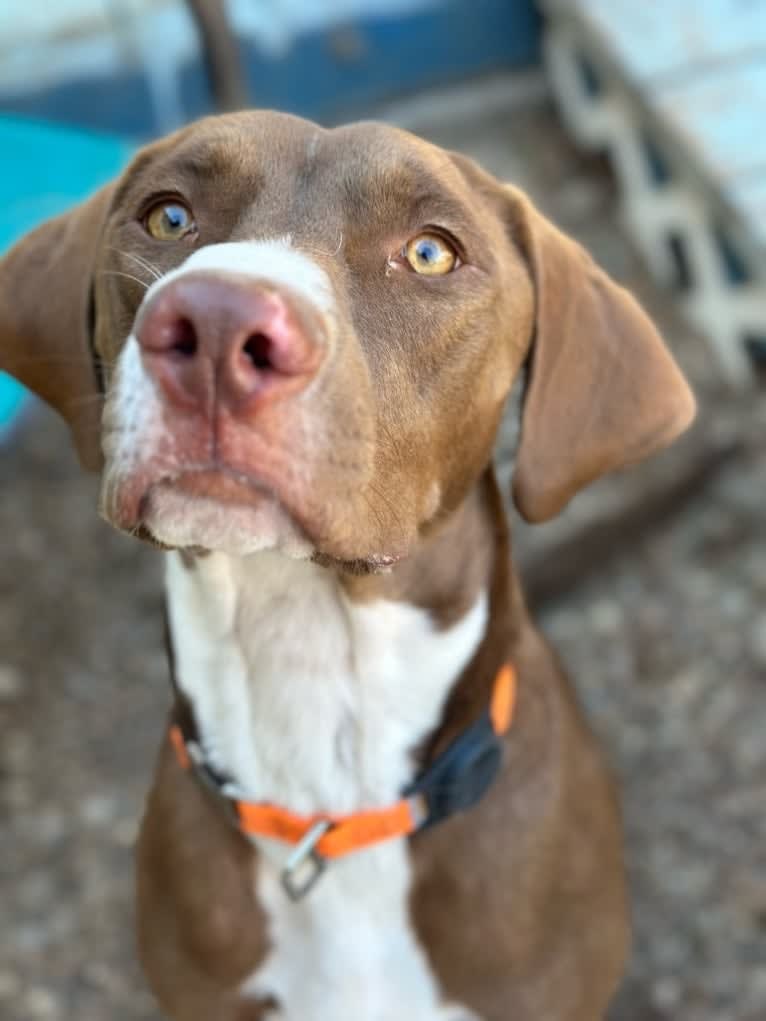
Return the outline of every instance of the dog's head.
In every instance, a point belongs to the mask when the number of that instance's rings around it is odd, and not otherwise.
[[[529,366],[513,492],[522,515],[535,522],[554,516],[581,487],[606,472],[642,458],[672,440],[692,419],[695,404],[686,383],[649,321],[630,295],[606,277],[579,246],[559,233],[520,192],[496,181],[471,162],[383,124],[359,124],[328,131],[290,116],[258,112],[207,119],[142,150],[121,177],[82,206],[27,235],[0,264],[0,367],[16,375],[68,419],[84,466],[103,469],[102,512],[116,527],[149,535],[164,545],[249,552],[268,547],[375,566],[406,556],[419,536],[458,506],[488,463],[505,399],[523,365]]]

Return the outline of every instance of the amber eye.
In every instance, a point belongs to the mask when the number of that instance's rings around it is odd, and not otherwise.
[[[403,254],[414,271],[423,275],[446,275],[458,266],[458,257],[454,248],[441,236],[431,233],[423,233],[410,240],[405,247]]]
[[[145,228],[152,237],[161,241],[175,241],[179,240],[196,230],[196,225],[189,209],[179,202],[166,201],[157,204],[150,209],[144,219]]]

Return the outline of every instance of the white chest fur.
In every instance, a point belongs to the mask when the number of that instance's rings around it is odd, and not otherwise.
[[[298,813],[326,812],[343,813],[392,804],[413,774],[411,755],[419,740],[436,725],[450,688],[480,641],[486,622],[486,599],[482,596],[464,618],[449,630],[437,631],[428,612],[403,603],[380,601],[362,605],[348,602],[331,571],[272,552],[242,559],[212,553],[188,570],[174,553],[168,556],[167,580],[169,609],[179,683],[191,699],[210,763],[235,779],[242,798],[275,802]],[[399,1021],[403,1017],[421,1021],[467,1016],[438,1006],[438,991],[408,920],[409,863],[405,843],[395,840],[335,862],[308,897],[294,905],[280,888],[278,867],[289,849],[272,842],[258,842],[264,853],[258,875],[258,894],[269,916],[272,952],[243,991],[277,998],[285,1021]]]

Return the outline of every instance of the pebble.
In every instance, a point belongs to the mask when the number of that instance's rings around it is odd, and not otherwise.
[[[762,1002],[766,1002],[766,966],[758,966],[751,972],[748,985],[750,990],[750,996]]]
[[[681,1001],[683,994],[683,984],[677,976],[664,976],[653,983],[651,992],[653,1004],[662,1011],[667,1011],[675,1009]]]
[[[51,992],[42,988],[31,988],[27,993],[24,999],[26,1009],[30,1017],[35,1018],[52,1018],[58,1015],[58,1007],[57,1000]]]
[[[85,981],[94,988],[113,993],[121,990],[124,984],[122,977],[104,962],[99,960],[85,962],[82,973]]]
[[[22,987],[22,982],[18,975],[4,970],[0,972],[0,1000],[15,998],[20,994]]]
[[[114,798],[103,794],[86,796],[81,802],[79,808],[79,816],[86,825],[96,827],[107,825],[114,819],[116,812],[116,803]]]
[[[596,632],[603,635],[613,635],[620,630],[623,624],[623,612],[619,604],[613,601],[597,601],[590,609],[588,616],[589,623]]]
[[[0,664],[0,701],[15,699],[21,694],[22,688],[22,677],[20,671],[14,667],[6,664]]]
[[[118,820],[112,828],[111,835],[114,845],[124,848],[128,848],[133,847],[136,841],[138,833],[138,822],[135,818],[128,817]]]

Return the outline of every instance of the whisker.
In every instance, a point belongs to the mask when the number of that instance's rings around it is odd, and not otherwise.
[[[155,280],[160,280],[163,274],[154,266],[147,260],[133,253],[121,250],[115,246],[108,246],[110,250],[114,251],[121,255],[134,261],[140,266],[152,275]]]
[[[334,251],[328,251],[319,246],[309,241],[301,241],[299,247],[300,250],[307,253],[329,258],[337,257],[343,247],[344,241],[344,235],[341,230],[338,243]]]
[[[100,275],[109,275],[122,277],[133,281],[137,283],[147,291],[150,285],[146,282],[135,276],[122,271],[112,270],[102,270]]]
[[[150,273],[155,280],[160,280],[163,275],[159,269],[141,257],[136,255],[133,253],[124,252],[123,254],[129,258],[133,259],[136,263]]]

